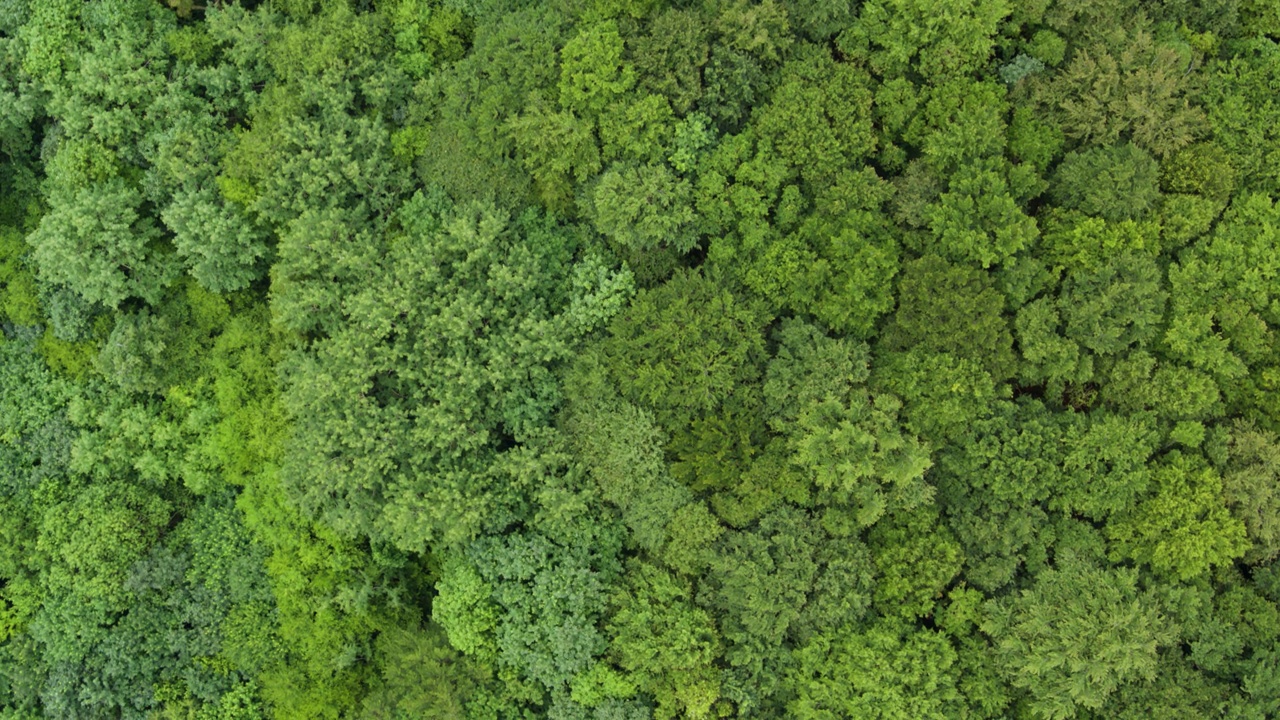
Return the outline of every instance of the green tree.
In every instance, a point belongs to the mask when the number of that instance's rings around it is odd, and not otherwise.
[[[818,636],[796,651],[795,667],[788,671],[788,680],[795,689],[796,698],[787,704],[789,716],[807,720],[819,718],[862,718],[889,719],[957,717],[965,712],[965,704],[956,686],[959,673],[956,652],[945,634],[930,630],[915,629],[898,619],[886,619],[866,627],[844,626],[829,634]]]
[[[996,381],[1002,382],[1013,374],[1015,361],[1012,349],[1012,337],[1003,313],[1005,300],[986,273],[950,264],[937,256],[929,255],[906,264],[897,289],[898,307],[882,331],[880,348],[887,353],[916,349],[948,353],[980,363]]]
[[[756,4],[740,0],[718,0],[708,8],[711,19],[712,39],[709,59],[702,72],[703,92],[698,108],[717,121],[721,128],[730,131],[738,129],[754,108],[762,102],[775,81],[773,74],[783,60],[793,41],[786,9],[773,0]]]
[[[801,44],[792,50],[792,58],[779,71],[779,83],[768,102],[753,114],[752,126],[760,140],[815,188],[826,184],[844,168],[872,153],[876,144],[871,121],[872,96],[866,72],[851,64],[834,62],[824,48]]]
[[[614,320],[603,349],[606,367],[625,398],[642,402],[652,408],[661,425],[672,430],[679,429],[699,415],[713,411],[740,385],[757,379],[764,345],[761,329],[767,320],[757,307],[743,301],[698,271],[681,271],[660,287],[639,292],[629,308]]]
[[[1166,294],[1163,290],[1161,273],[1157,264],[1147,256],[1123,255],[1094,272],[1073,273],[1068,275],[1063,288],[1061,304],[1066,336],[1098,355],[1111,355],[1125,351],[1134,344],[1145,345],[1157,332],[1164,313]]]
[[[1137,589],[1137,573],[1130,570],[1096,568],[1079,559],[1063,559],[1053,568],[1041,573],[1031,587],[989,606],[981,629],[993,639],[995,656],[1011,685],[1028,693],[1030,710],[1038,718],[1071,718],[1081,709],[1099,709],[1121,684],[1140,679],[1154,679],[1159,663],[1158,648],[1171,644],[1177,637],[1152,596]]]
[[[798,621],[818,571],[814,555],[822,533],[803,511],[785,505],[765,516],[754,531],[728,531],[716,546],[716,554],[698,594],[698,603],[713,612],[725,641],[724,660],[729,665],[722,694],[736,702],[742,713],[762,708],[782,684],[781,672],[786,658],[785,640],[792,625]]]
[[[1208,78],[1199,97],[1215,139],[1229,153],[1230,163],[1246,186],[1274,189],[1280,185],[1280,177],[1270,159],[1275,157],[1280,138],[1274,130],[1275,124],[1272,120],[1280,111],[1280,105],[1267,89],[1276,77],[1275,58],[1280,49],[1275,40],[1260,35],[1244,41],[1238,51],[1227,57],[1212,60],[1207,70]]]
[[[904,428],[936,447],[962,434],[975,422],[985,417],[995,402],[1007,393],[1007,388],[998,386],[978,362],[949,353],[909,350],[887,354],[878,359],[872,371],[871,386],[877,390],[882,389],[902,399],[903,405],[900,415]],[[1025,354],[1025,342],[1019,337]]]
[[[1082,142],[1108,146],[1125,138],[1161,158],[1189,145],[1207,127],[1204,111],[1192,104],[1189,96],[1188,61],[1173,46],[1157,41],[1149,30],[1128,28],[1122,23],[1097,25],[1099,38],[1076,50],[1060,72],[1035,83],[1031,93],[1036,102],[1055,116],[1067,137]],[[1141,103],[1130,101],[1135,97],[1143,98]]]
[[[866,347],[828,338],[809,325],[794,321],[783,324],[778,332],[779,352],[769,365],[765,389],[766,407],[773,429],[787,438],[791,464],[811,482],[818,501],[848,508],[860,527],[872,526],[889,508],[910,509],[928,500],[932,490],[922,479],[930,463],[926,449],[913,437],[902,432],[896,420],[901,403],[891,395],[871,395],[860,383],[866,379]]]
[[[383,684],[364,698],[362,718],[370,720],[406,717],[431,717],[446,720],[460,720],[466,717],[464,707],[472,685],[476,682],[475,671],[457,658],[439,628],[433,626],[422,630],[395,629],[379,636],[377,649]]]
[[[880,580],[874,591],[875,607],[882,616],[908,618],[932,615],[935,603],[942,595],[944,590],[959,573],[964,561],[963,550],[949,529],[939,521],[939,514],[933,506],[924,506],[890,515],[870,531],[868,539]]]
[[[623,43],[615,21],[606,21],[597,25],[585,27],[566,43],[560,52],[559,102],[564,108],[582,116],[591,117],[598,115],[619,95],[631,89],[635,82],[635,70],[623,60]]]
[[[1035,220],[1023,212],[1003,171],[1008,162],[992,159],[963,165],[950,179],[947,188],[924,213],[935,238],[929,247],[952,260],[979,264],[984,268],[1000,264],[1032,243],[1039,236]]]
[[[998,589],[1010,583],[1024,565],[1034,573],[1044,566],[1049,549],[1055,540],[1046,501],[1052,489],[1062,482],[1062,467],[1064,463],[1063,420],[1035,401],[996,403],[990,418],[977,422],[957,443],[941,452],[938,459],[938,499],[948,523],[964,550],[966,580],[984,590]]]
[[[621,538],[614,528],[604,525],[587,527],[580,546],[565,547],[539,534],[527,533],[485,537],[477,540],[468,553],[479,569],[480,576],[492,587],[492,601],[499,609],[495,634],[499,661],[552,692],[565,688],[574,677],[589,670],[596,659],[608,646],[598,624],[606,610],[606,589],[621,569],[617,558]]]
[[[1160,166],[1147,152],[1131,144],[1093,148],[1069,153],[1055,171],[1052,197],[1061,206],[1114,222],[1130,219],[1140,219],[1149,212],[1160,196],[1158,185]]]
[[[1243,557],[1248,563],[1271,562],[1280,554],[1280,511],[1280,495],[1277,491],[1276,476],[1280,469],[1280,456],[1275,435],[1255,427],[1245,421],[1237,421],[1231,428],[1228,463],[1222,477],[1224,492],[1233,514],[1244,522],[1252,546]]]
[[[908,0],[875,0],[860,7],[857,20],[841,39],[847,53],[856,48],[868,53],[872,68],[882,76],[902,76],[909,67],[915,69],[928,79],[941,79],[974,71],[985,65],[992,52],[999,24],[1012,10],[1010,5],[1000,0],[956,0],[939,7],[931,3]]]
[[[362,248],[335,244],[334,250],[385,254],[351,296],[335,297],[336,288],[302,281],[300,291],[325,294],[333,313],[327,336],[297,350],[286,362],[284,403],[295,425],[283,468],[284,478],[303,505],[349,536],[366,534],[420,551],[428,542],[463,543],[494,523],[504,526],[534,476],[559,472],[549,454],[545,463],[541,452],[555,442],[544,430],[561,398],[551,364],[569,357],[574,341],[615,313],[629,279],[589,260],[575,265],[574,236],[533,212],[513,222],[492,207],[448,208],[419,195],[401,207],[389,238]],[[281,294],[278,304],[297,308],[299,298]],[[431,363],[409,366],[406,357],[433,358]]]
[[[639,688],[656,700],[658,717],[708,717],[720,691],[719,673],[714,663],[723,650],[713,615],[694,604],[692,588],[689,583],[654,565],[637,562],[627,566],[625,584],[611,597],[612,612],[605,628],[610,640],[610,656],[634,678]]]
[[[64,283],[90,302],[115,307],[128,298],[139,297],[152,302],[158,301],[165,286],[177,276],[177,266],[163,247],[160,232],[151,219],[138,212],[143,196],[118,177],[95,186],[90,186],[65,196],[42,220],[40,226],[27,240],[33,247],[32,257],[40,269],[41,277],[52,283]]]
[[[651,18],[646,32],[628,40],[627,44],[632,64],[635,68],[638,88],[666,97],[677,114],[683,115],[690,112],[702,94],[702,68],[707,62],[710,50],[708,39],[709,32],[705,18],[696,11],[677,8],[668,8]]]
[[[688,182],[675,176],[665,164],[614,167],[601,174],[592,192],[589,216],[600,232],[626,248],[640,251],[668,247],[681,254],[687,253],[697,245],[699,239],[696,230],[691,188]]]
[[[1226,564],[1243,555],[1250,548],[1244,523],[1232,516],[1227,507],[1220,475],[1196,455],[1185,455],[1173,450],[1153,474],[1154,493],[1123,512],[1108,525],[1107,533],[1113,544],[1112,555],[1147,563],[1156,571],[1185,580],[1193,579],[1216,566]]]

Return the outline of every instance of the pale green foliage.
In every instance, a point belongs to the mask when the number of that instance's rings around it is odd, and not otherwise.
[[[594,224],[601,233],[624,246],[640,250],[669,247],[682,254],[692,249],[699,241],[694,226],[691,189],[687,181],[677,178],[664,164],[612,167],[601,175],[592,195],[591,214]]]
[[[1158,665],[1158,649],[1171,643],[1176,636],[1151,596],[1137,591],[1137,573],[1127,569],[1102,570],[1075,559],[1063,559],[1059,566],[1041,573],[1032,587],[989,607],[982,629],[994,639],[996,656],[1012,684],[1028,693],[1033,716],[1051,720],[1074,717],[1079,709],[1098,709],[1122,683],[1154,678]]]
[[[635,83],[635,70],[622,62],[623,49],[617,26],[612,20],[597,25],[585,27],[560,50],[561,68],[559,87],[559,99],[563,107],[585,116],[598,115],[620,94],[630,89]]]
[[[1212,567],[1228,563],[1244,554],[1250,548],[1244,524],[1229,513],[1224,496],[1221,477],[1199,457],[1173,451],[1154,473],[1154,493],[1117,517],[1106,528],[1113,545],[1113,554],[1149,564],[1158,572],[1189,580],[1208,572]]]
[[[332,525],[349,534],[375,532],[405,548],[422,548],[427,541],[463,542],[475,536],[539,472],[554,472],[540,454],[546,440],[542,428],[560,400],[551,364],[569,357],[574,340],[590,330],[591,306],[617,307],[610,298],[626,291],[605,276],[573,278],[574,245],[568,232],[531,213],[515,224],[490,206],[441,210],[421,194],[400,209],[397,226],[385,242],[386,259],[370,266],[360,288],[345,296],[315,280],[298,282],[298,289],[324,297],[331,312],[323,326],[330,336],[294,354],[286,366],[286,407],[297,422],[284,476],[305,506],[321,512]],[[432,362],[408,368],[400,359],[410,353],[435,358]],[[293,288],[285,289],[278,303],[297,303]],[[397,501],[372,502],[384,492]],[[514,439],[514,447],[502,448],[504,436]],[[339,464],[328,460],[337,454],[347,459]]]
[[[38,230],[27,239],[33,246],[32,257],[40,268],[41,276],[52,282],[67,284],[88,301],[115,307],[130,296],[157,302],[165,285],[176,277],[177,268],[160,244],[160,233],[150,219],[137,213],[142,200],[141,194],[119,179],[77,191],[44,217]]]
[[[614,609],[606,627],[612,639],[610,654],[641,688],[657,700],[659,717],[708,718],[711,706],[720,693],[718,673],[713,663],[720,653],[717,630],[711,614],[692,603],[692,591],[686,581],[652,565],[637,563],[628,566],[627,582],[610,600]]]
[[[896,619],[880,620],[864,630],[846,627],[830,634],[816,637],[796,652],[796,665],[787,675],[796,690],[796,699],[787,704],[788,715],[802,720],[872,718],[879,720],[944,719],[962,714],[963,702],[956,686],[959,673],[956,652],[946,635],[936,631],[915,629]]]
[[[492,601],[492,588],[480,575],[474,564],[460,556],[451,556],[444,565],[440,580],[436,584],[437,595],[432,604],[432,619],[439,624],[447,635],[450,645],[464,653],[482,659],[489,659],[497,652],[492,633],[497,623],[498,608]]]
[[[926,78],[942,78],[972,71],[983,65],[992,52],[994,36],[1001,20],[1011,12],[1011,6],[1002,0],[954,0],[940,4],[918,0],[875,0],[860,7],[857,21],[841,42],[847,45],[869,47],[871,66],[881,75],[900,75],[909,67],[917,68]]]
[[[1187,64],[1174,47],[1158,42],[1144,29],[1131,30],[1119,24],[1096,29],[1105,40],[1078,49],[1059,73],[1044,77],[1032,92],[1038,102],[1056,114],[1066,137],[1101,145],[1110,145],[1126,139],[1158,156],[1165,156],[1186,146],[1206,125],[1204,112],[1187,99]],[[1141,97],[1143,102],[1132,102],[1135,97]]]

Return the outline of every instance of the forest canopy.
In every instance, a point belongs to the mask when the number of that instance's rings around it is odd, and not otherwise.
[[[791,718],[798,720],[1264,720],[1280,713],[1280,4],[1253,0],[0,0],[0,720],[635,720]]]

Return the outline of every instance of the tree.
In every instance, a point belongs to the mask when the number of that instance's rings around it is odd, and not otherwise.
[[[1216,566],[1226,564],[1243,555],[1249,548],[1245,525],[1228,511],[1223,493],[1221,476],[1198,456],[1172,451],[1154,473],[1154,493],[1119,515],[1108,526],[1106,531],[1112,543],[1112,555],[1147,563],[1158,572],[1186,580],[1199,576]]]
[[[1262,718],[1280,714],[1280,532],[1276,433],[1280,430],[1280,172],[1276,11],[1265,0],[698,0],[252,0],[0,0],[0,718],[622,720],[692,718]]]
[[[362,718],[370,720],[388,719],[405,716],[436,717],[446,720],[460,720],[465,717],[464,704],[476,679],[474,670],[458,659],[452,651],[439,628],[434,626],[421,630],[396,629],[378,637],[378,662],[382,675],[382,685],[364,698]]]
[[[871,613],[876,587],[877,565],[869,548],[850,533],[850,528],[828,521],[829,515],[822,520],[827,537],[817,550],[815,557],[820,566],[807,602],[799,617],[789,630],[794,646],[801,646],[818,635],[838,632],[862,621]]]
[[[418,194],[401,208],[390,238],[363,248],[334,243],[334,251],[382,256],[360,287],[343,298],[317,280],[298,284],[306,293],[324,293],[332,313],[326,336],[292,354],[286,365],[284,404],[295,426],[282,472],[301,504],[350,537],[362,533],[420,552],[428,542],[463,543],[478,535],[484,527],[505,527],[529,482],[562,472],[546,426],[561,398],[552,365],[569,357],[575,341],[614,314],[630,280],[593,261],[575,264],[574,236],[533,212],[513,222],[490,206],[452,209]],[[432,362],[413,366],[403,364],[406,357],[434,358]],[[284,296],[278,301],[290,308],[301,298]]]
[[[880,348],[887,353],[916,349],[948,353],[980,363],[998,383],[1013,375],[1015,361],[1012,351],[1012,337],[1003,314],[1004,299],[987,275],[980,271],[953,265],[933,254],[907,263],[898,284],[898,308],[881,333]]]
[[[697,597],[698,603],[714,613],[725,641],[724,658],[729,668],[722,693],[737,703],[742,712],[762,707],[782,684],[781,671],[786,658],[784,642],[792,625],[798,621],[818,571],[814,553],[822,537],[806,513],[792,507],[783,506],[766,515],[755,530],[727,532],[716,545],[716,553]]]
[[[1010,684],[1029,693],[1029,707],[1037,718],[1073,718],[1079,709],[1099,709],[1120,685],[1137,679],[1154,679],[1158,664],[1158,648],[1171,644],[1177,637],[1152,596],[1137,590],[1137,572],[1121,568],[1103,570],[1078,559],[1062,558],[1057,566],[1040,574],[1032,586],[1003,601],[990,603],[981,629],[994,640],[994,654]]]
[[[970,432],[938,457],[938,500],[949,525],[964,548],[965,574],[967,581],[986,591],[1000,588],[1012,581],[1024,564],[1034,572],[1044,563],[1054,538],[1044,500],[1061,475],[1062,449],[1060,422],[1038,402],[997,403],[990,418],[975,424]]]
[[[639,291],[628,311],[617,316],[610,327],[610,337],[603,347],[606,365],[624,397],[649,405],[662,425],[671,430],[679,429],[700,415],[715,410],[739,385],[758,378],[763,344],[761,329],[766,319],[758,308],[741,300],[699,272],[681,270],[659,288]]]
[[[261,275],[256,263],[266,252],[266,243],[260,231],[224,202],[220,202],[213,190],[207,189],[202,192],[194,192],[177,196],[162,214],[162,221],[175,234],[174,245],[179,255],[184,257],[190,266],[192,276],[208,289],[215,291],[240,290]]]
[[[572,371],[567,386],[577,389],[569,398],[561,417],[572,447],[598,490],[600,499],[619,509],[622,521],[630,531],[627,542],[655,554],[661,551],[681,509],[691,506],[692,492],[672,478],[665,461],[665,438],[651,413],[621,399],[610,383],[596,353],[586,353]],[[694,547],[684,548],[698,554]]]
[[[1096,271],[1069,274],[1064,284],[1061,300],[1066,336],[1098,355],[1110,355],[1122,352],[1135,344],[1144,345],[1155,336],[1163,316],[1166,297],[1159,267],[1148,257],[1140,255],[1122,255]]]
[[[1000,21],[1010,14],[1012,7],[998,0],[960,0],[938,7],[932,4],[910,0],[876,0],[860,8],[857,21],[840,39],[849,55],[856,48],[868,53],[872,68],[881,76],[902,76],[908,67],[916,69],[929,80],[941,79],[974,71],[983,65],[990,56]]]
[[[892,111],[886,110],[886,120],[892,119],[892,126],[901,126],[902,140],[920,149],[927,166],[944,178],[963,166],[972,163],[988,163],[1000,159],[1006,144],[1008,103],[1004,89],[996,83],[974,81],[961,76],[933,86],[916,89],[898,79],[892,80],[894,89],[886,100],[891,100]],[[914,106],[918,109],[913,113],[909,110]]]
[[[1160,166],[1150,154],[1130,143],[1106,147],[1098,147],[1069,153],[1055,171],[1052,196],[1060,206],[1113,222],[1141,219],[1153,206],[1160,197],[1158,185]]]
[[[942,596],[944,590],[959,573],[964,561],[963,550],[949,529],[939,521],[939,514],[933,506],[923,506],[888,516],[871,530],[868,537],[879,580],[874,593],[875,606],[881,616],[909,618],[933,615],[934,603]]]
[[[669,246],[681,255],[695,248],[699,239],[695,227],[691,189],[688,182],[676,177],[664,163],[639,166],[614,166],[601,175],[592,193],[590,213],[597,229],[603,234],[625,247],[636,250],[649,250]]]
[[[1277,491],[1276,476],[1280,469],[1276,435],[1256,428],[1246,421],[1237,421],[1231,428],[1228,465],[1222,475],[1224,492],[1233,514],[1243,521],[1252,545],[1243,558],[1249,563],[1270,562],[1280,554],[1280,495]]]
[[[1215,138],[1230,155],[1229,165],[1236,169],[1243,183],[1252,187],[1273,189],[1280,185],[1280,179],[1269,159],[1275,156],[1278,138],[1269,119],[1276,117],[1280,109],[1273,95],[1266,91],[1277,75],[1274,60],[1280,48],[1273,39],[1258,36],[1244,42],[1239,51],[1228,58],[1212,60],[1207,70],[1208,78],[1200,97]]]
[[[950,179],[948,187],[925,212],[930,228],[936,239],[930,245],[931,249],[955,261],[976,263],[985,268],[1002,263],[1034,241],[1039,233],[1035,221],[1022,211],[1004,175],[1006,160],[985,160],[963,165]]]
[[[1044,261],[1055,267],[1071,270],[1096,271],[1123,255],[1155,256],[1161,249],[1160,227],[1150,220],[1141,222],[1130,220],[1111,222],[1075,211],[1053,208],[1042,215],[1042,231],[1038,251]]]
[[[796,171],[805,182],[816,188],[829,183],[840,171],[874,151],[876,142],[872,131],[871,112],[872,98],[866,73],[852,64],[834,62],[825,48],[801,44],[792,50],[792,58],[780,69],[780,80],[769,101],[753,114],[751,124],[759,139]]]
[[[619,160],[626,162],[654,163],[666,157],[673,142],[677,123],[669,102],[665,97],[656,94],[631,95],[626,102],[614,102],[601,117],[598,130],[601,142],[602,157],[607,160]]]
[[[1083,351],[1076,341],[1063,336],[1061,325],[1060,303],[1053,297],[1042,297],[1023,306],[1019,309],[1014,322],[1015,335],[1023,361],[1019,370],[1019,377],[1031,384],[1046,383],[1051,387],[1056,388],[1067,383],[1083,384],[1092,379],[1094,369],[1091,355]]]
[[[1161,653],[1160,662],[1153,681],[1132,683],[1120,686],[1099,711],[1082,713],[1081,717],[1093,718],[1112,717],[1126,720],[1158,716],[1179,720],[1197,718],[1220,711],[1222,707],[1230,704],[1231,693],[1228,686],[1199,670],[1177,651],[1167,650]]]
[[[936,448],[962,434],[975,422],[985,417],[997,400],[1005,396],[1007,388],[997,386],[989,374],[978,362],[949,353],[938,353],[919,350],[909,350],[885,355],[875,363],[870,384],[873,389],[886,391],[902,399],[903,405],[900,416],[904,428]],[[1019,341],[1026,353],[1025,344],[1019,336]]]
[[[1275,238],[1280,231],[1280,212],[1271,199],[1258,194],[1248,193],[1237,196],[1210,237],[1201,243],[1169,272],[1172,319],[1165,337],[1171,357],[1210,373],[1229,389],[1249,373],[1249,368],[1266,362],[1272,335],[1270,325],[1278,322],[1272,310],[1274,291],[1270,279],[1280,272],[1280,256],[1275,251]]]
[[[623,59],[623,43],[615,21],[606,21],[593,26],[585,27],[565,44],[560,53],[559,101],[562,107],[584,117],[593,117],[599,114],[619,95],[631,89],[635,82],[635,71]]]
[[[1099,26],[1099,39],[1078,49],[1059,74],[1036,82],[1030,92],[1038,105],[1055,115],[1067,137],[1081,142],[1108,145],[1126,139],[1162,158],[1188,145],[1206,126],[1204,111],[1192,104],[1188,95],[1188,62],[1171,46],[1157,42],[1149,31],[1112,24]],[[1132,97],[1143,97],[1142,103],[1130,103]]]
[[[787,438],[791,464],[812,483],[817,501],[849,509],[860,528],[872,525],[890,508],[910,509],[928,500],[932,491],[921,479],[931,462],[917,439],[903,433],[896,422],[900,401],[889,395],[872,395],[856,384],[866,379],[866,347],[831,339],[804,323],[793,321],[779,327],[779,354],[770,362],[764,390],[768,415],[775,430]]]
[[[698,107],[715,120],[726,131],[736,130],[756,106],[762,102],[775,79],[773,75],[793,41],[785,8],[772,0],[752,5],[742,0],[720,0],[709,8],[713,35],[709,59],[702,72],[703,94]]]
[[[880,210],[892,191],[869,167],[858,172],[844,171],[820,184],[812,203],[812,211],[798,184],[779,189],[787,169],[781,161],[757,146],[755,157],[736,166],[729,178],[719,172],[721,160],[733,164],[729,149],[745,153],[752,145],[749,137],[740,144],[722,147],[712,161],[716,170],[704,171],[700,177],[698,208],[708,222],[706,231],[714,235],[708,249],[709,267],[734,278],[778,308],[814,316],[831,329],[867,337],[873,332],[876,320],[891,308],[890,290],[881,279],[896,273],[899,263],[899,246]],[[766,217],[775,202],[774,225],[769,224]]]
[[[1203,420],[1222,414],[1220,390],[1212,378],[1207,374],[1179,364],[1159,361],[1147,351],[1135,351],[1112,367],[1108,381],[1100,392],[1103,401],[1124,412],[1152,411],[1160,418],[1172,420]]]
[[[790,716],[807,720],[819,718],[863,718],[890,719],[955,717],[965,712],[965,704],[956,686],[959,672],[956,652],[946,635],[936,631],[915,629],[899,619],[885,619],[865,628],[849,625],[815,638],[796,651],[796,665],[787,674],[797,696],[786,707]]]
[[[1078,416],[1066,427],[1063,439],[1066,453],[1062,460],[1062,480],[1056,483],[1048,504],[1052,509],[1096,519],[1100,519],[1126,511],[1147,488],[1151,475],[1147,466],[1157,447],[1159,436],[1153,423],[1145,416],[1125,416],[1096,411],[1084,416]]]
[[[523,113],[537,91],[542,104],[555,101],[560,71],[556,60],[566,32],[565,21],[548,6],[534,6],[505,13],[494,13],[488,21],[477,24],[467,56],[435,73],[418,85],[409,108],[426,134],[425,146],[415,163],[415,175],[420,181],[438,184],[459,201],[495,200],[501,203],[522,204],[534,199],[530,175],[522,167],[524,160],[514,154],[516,143],[509,124]]]
[[[145,109],[163,92],[167,59],[162,36],[176,24],[172,15],[154,3],[131,0],[105,2],[94,12],[76,13],[72,6],[54,5],[27,27],[32,33],[27,65],[49,94],[48,113],[60,121],[51,155],[45,162],[50,210],[27,240],[35,247],[32,256],[41,277],[55,283],[64,283],[88,301],[114,307],[132,296],[155,302],[179,268],[147,209],[137,181],[142,158],[137,146],[147,128]]]
[[[621,569],[617,558],[621,539],[615,528],[604,525],[587,526],[584,544],[566,548],[539,534],[527,533],[485,537],[477,540],[467,552],[485,582],[492,588],[492,602],[499,610],[495,634],[498,662],[516,669],[522,675],[550,691],[564,688],[577,675],[587,671],[608,646],[597,625],[605,612],[606,589]]]
[[[846,0],[838,0],[834,2],[815,2],[811,0],[788,0],[785,4],[789,18],[798,32],[803,33],[815,42],[820,42],[836,35],[847,26],[855,16],[855,8],[853,3]]]
[[[177,266],[162,246],[160,232],[149,218],[138,212],[143,196],[118,177],[109,181],[74,192],[64,197],[42,220],[39,228],[27,238],[33,248],[32,257],[40,269],[41,276],[50,282],[66,284],[90,303],[102,303],[113,308],[131,296],[157,302],[166,285],[176,277]]]
[[[666,97],[677,114],[682,115],[690,112],[702,94],[702,69],[709,57],[708,31],[706,20],[697,12],[676,8],[667,8],[651,19],[647,32],[627,40],[629,57],[636,71],[637,85],[640,89]]]
[[[536,183],[543,204],[555,210],[568,209],[574,181],[583,182],[600,170],[601,160],[593,123],[588,119],[581,118],[570,111],[551,111],[541,104],[534,103],[524,113],[511,119],[504,127],[520,155],[521,163]]]
[[[720,692],[718,671],[714,663],[722,651],[720,638],[712,615],[693,603],[693,592],[689,583],[653,565],[637,562],[627,566],[626,583],[609,599],[613,610],[606,627],[610,640],[610,654],[621,668],[629,672],[641,690],[649,694],[657,703],[659,717],[707,717]]]
[[[156,120],[139,145],[149,165],[143,184],[150,200],[160,206],[159,217],[173,235],[174,249],[197,281],[212,291],[239,290],[263,275],[265,264],[258,261],[267,253],[267,234],[245,214],[245,208],[218,185],[218,171],[230,145],[226,130],[248,114],[255,84],[268,82],[272,73],[259,53],[231,52],[238,29],[248,23],[239,8],[210,8],[203,24],[175,32],[169,42],[176,61],[166,91],[154,100],[148,113]]]

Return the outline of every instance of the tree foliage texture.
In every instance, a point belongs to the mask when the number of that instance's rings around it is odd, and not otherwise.
[[[1267,0],[176,0],[0,0],[0,720],[754,720],[1122,720],[1280,717],[1280,11]]]

